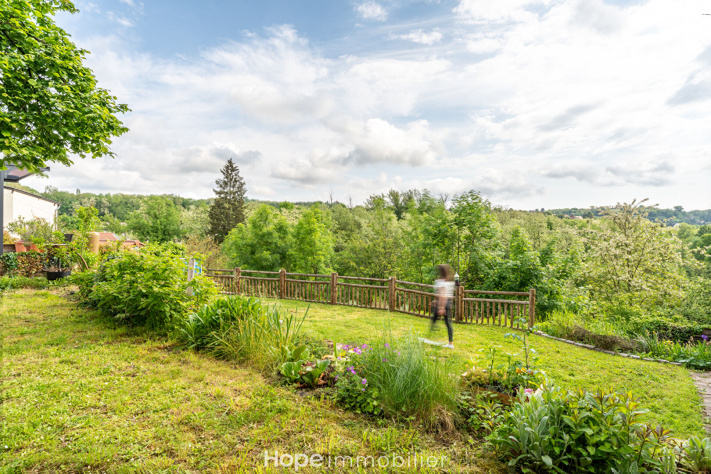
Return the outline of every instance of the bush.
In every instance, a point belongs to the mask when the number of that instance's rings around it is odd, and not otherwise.
[[[43,272],[44,262],[44,255],[32,250],[27,252],[12,252],[4,253],[0,259],[0,273],[10,275],[18,275],[27,277],[31,277]]]
[[[188,312],[201,306],[218,292],[212,281],[200,275],[196,275],[192,281],[188,282],[186,276],[187,271],[180,246],[169,244],[165,245],[150,245],[138,251],[124,251],[103,262],[93,278],[84,275],[77,280],[84,286],[79,293],[91,304],[106,313],[120,319],[125,319],[163,331],[171,330],[173,324],[183,319]],[[190,287],[192,295],[188,293]]]
[[[549,472],[564,473],[617,473],[676,472],[674,454],[669,443],[669,431],[659,427],[654,428],[641,422],[641,416],[646,411],[638,409],[638,403],[628,394],[606,393],[600,390],[593,392],[580,391],[573,393],[550,386],[534,393],[520,394],[517,402],[507,416],[505,423],[496,429],[489,439],[509,461],[509,466],[518,467],[525,473]]]
[[[711,442],[708,438],[700,439],[697,437],[693,436],[682,443],[679,454],[681,466],[687,470],[684,472],[699,473],[711,473]]]
[[[292,352],[300,343],[300,329],[306,314],[299,318],[296,314],[288,313],[276,306],[270,307],[263,306],[260,301],[252,297],[235,296],[219,299],[209,305],[205,305],[184,319],[176,323],[176,335],[186,346],[206,350],[220,358],[232,360],[245,361],[260,369],[273,369],[290,359]]]
[[[368,382],[367,378],[361,377],[357,372],[354,366],[347,366],[345,370],[336,375],[336,400],[338,404],[351,411],[358,413],[377,415],[381,412],[378,389],[371,386]]]
[[[702,327],[680,316],[668,316],[647,315],[630,320],[624,327],[629,337],[633,337],[644,334],[645,332],[656,333],[660,338],[684,342],[688,341],[691,337],[701,334]]]
[[[490,346],[487,350],[486,360],[483,367],[473,367],[460,375],[460,384],[468,391],[475,390],[475,387],[480,387],[509,395],[514,395],[522,389],[536,389],[545,382],[545,373],[535,368],[536,357],[527,364],[527,360],[520,360],[517,354],[511,354],[498,351],[496,347]],[[536,352],[528,348],[528,352]],[[497,357],[500,362],[497,364]]]

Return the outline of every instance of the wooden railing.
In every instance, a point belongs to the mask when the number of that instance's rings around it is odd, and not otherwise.
[[[205,276],[213,279],[223,294],[241,294],[260,297],[285,299],[395,311],[419,316],[428,317],[435,297],[433,285],[401,281],[393,277],[386,279],[339,276],[336,272],[329,275],[298,273],[288,273],[283,269],[277,272],[235,269],[208,269]],[[513,292],[474,290],[466,290],[458,285],[455,292],[453,314],[455,322],[464,323],[519,327],[521,319],[525,319],[529,328],[535,324],[535,288],[525,292]]]

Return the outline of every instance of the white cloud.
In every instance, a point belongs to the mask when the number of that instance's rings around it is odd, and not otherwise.
[[[117,23],[123,27],[133,27],[134,23],[129,19],[123,16],[117,14],[113,12],[109,11],[107,14],[107,18],[113,22]]]
[[[500,1],[462,0],[448,23],[424,22],[367,29],[374,39],[361,49],[325,50],[289,25],[273,27],[262,34],[251,33],[202,51],[199,57],[160,58],[137,52],[116,37],[81,38],[80,45],[94,52],[87,60],[104,86],[134,110],[124,118],[131,131],[114,142],[117,160],[80,161],[70,170],[52,170],[52,185],[130,192],[168,192],[196,196],[210,196],[216,173],[229,156],[239,161],[249,188],[265,198],[271,191],[287,199],[324,199],[324,189],[350,187],[349,193],[359,195],[358,184],[417,186],[457,193],[473,187],[518,208],[548,207],[566,191],[589,205],[604,199],[629,201],[631,192],[645,193],[664,204],[663,196],[685,208],[711,206],[711,197],[695,191],[711,182],[709,163],[708,101],[711,96],[711,46],[706,18],[698,15],[704,4],[699,0],[682,3],[659,0],[623,7],[592,0]],[[392,37],[429,45],[425,48],[405,48]]]
[[[370,119],[363,123],[349,123],[342,127],[343,134],[355,146],[346,157],[344,163],[349,164],[366,165],[370,164],[391,163],[413,166],[424,166],[433,160],[436,154],[433,145],[427,138],[429,134],[429,124],[425,121],[419,121],[408,124],[406,129],[400,129],[381,119]]]
[[[428,45],[432,45],[441,41],[443,37],[442,33],[436,29],[430,32],[426,32],[421,29],[417,29],[409,32],[409,33],[400,35],[396,35],[395,38],[413,42],[419,44]]]
[[[139,2],[135,0],[119,0],[121,4],[122,3],[125,4],[134,10],[139,13],[143,13],[144,6],[143,2]]]
[[[387,20],[388,15],[386,11],[383,6],[378,3],[374,2],[365,2],[355,6],[356,11],[361,18],[369,20],[383,21]]]
[[[546,0],[498,0],[494,1],[486,0],[461,0],[454,11],[466,18],[477,21],[485,21],[520,20],[528,17],[529,13],[526,8],[531,6],[545,4]]]

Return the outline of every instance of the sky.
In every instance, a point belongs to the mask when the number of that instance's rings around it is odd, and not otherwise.
[[[28,178],[22,183],[42,190],[49,185],[63,190],[104,193],[173,194],[194,198],[210,198],[225,161],[233,157],[245,181],[248,198],[277,201],[335,200],[359,205],[370,195],[415,188],[451,196],[474,189],[496,205],[522,209],[601,206],[647,198],[665,208],[681,205],[687,210],[711,208],[711,14],[710,0],[377,0],[231,0],[91,0],[76,0],[77,15],[62,13],[55,19],[77,45],[90,51],[85,61],[104,87],[132,110],[120,118],[131,131],[113,140],[115,158],[77,159],[71,168],[53,164],[48,178]]]

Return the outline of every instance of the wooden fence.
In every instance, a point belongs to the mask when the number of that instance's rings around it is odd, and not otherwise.
[[[388,310],[426,317],[430,316],[430,309],[435,297],[433,285],[401,281],[393,277],[385,279],[340,276],[336,273],[328,275],[297,273],[259,271],[235,269],[208,269],[205,275],[214,280],[223,294],[241,294],[259,297],[285,299],[319,303]],[[519,327],[519,322],[523,317],[531,328],[535,323],[535,288],[525,292],[513,292],[474,290],[467,290],[457,285],[454,297],[453,317],[455,322],[464,323]]]

